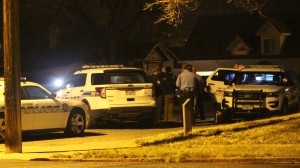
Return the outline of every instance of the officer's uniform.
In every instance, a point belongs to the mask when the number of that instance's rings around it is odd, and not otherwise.
[[[179,87],[180,91],[181,91],[180,98],[181,105],[189,98],[190,100],[186,107],[187,107],[187,111],[188,109],[191,113],[192,121],[193,123],[195,119],[194,108],[194,95],[195,77],[194,73],[190,72],[189,70],[185,69],[182,73],[178,75],[176,82],[176,86]]]
[[[204,85],[203,78],[199,75],[195,74],[195,102],[196,100],[195,105],[195,113],[200,116],[198,117],[203,120],[205,119],[204,113],[203,100]]]
[[[156,116],[158,119],[162,119],[163,118],[162,114],[163,116],[163,96],[161,87],[160,82],[159,75],[160,73],[156,74],[152,74],[154,75],[150,76],[150,79],[153,84],[155,93],[156,109]]]
[[[159,74],[160,84],[162,91],[162,93],[164,97],[164,117],[165,121],[171,121],[175,120],[174,117],[173,113],[174,101],[174,92],[176,88],[175,83],[175,79],[173,75],[169,73],[163,72]]]

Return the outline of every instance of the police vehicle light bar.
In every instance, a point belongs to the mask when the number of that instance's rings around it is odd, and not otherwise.
[[[99,68],[121,68],[125,66],[123,65],[84,65],[83,64],[82,69],[86,69]]]
[[[25,77],[20,77],[20,81],[22,82],[26,82],[27,78]],[[5,80],[4,77],[0,77],[0,80],[4,80],[3,81]]]
[[[21,77],[20,80],[22,82],[26,82],[27,78],[25,77]]]
[[[244,68],[283,68],[283,66],[279,65],[244,65]]]

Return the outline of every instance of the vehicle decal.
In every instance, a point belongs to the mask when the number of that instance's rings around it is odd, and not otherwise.
[[[66,112],[68,111],[68,104],[64,103],[65,104],[62,104],[63,111]]]
[[[24,112],[25,114],[38,113],[55,113],[60,112],[60,107],[58,106],[29,106],[25,107],[21,107],[21,112]]]
[[[21,112],[26,114],[39,113],[56,113],[61,111],[60,106],[28,106],[24,107],[21,107]],[[0,107],[0,109],[4,109],[4,107]]]

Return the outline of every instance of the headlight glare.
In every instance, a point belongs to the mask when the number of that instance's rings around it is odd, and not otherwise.
[[[280,93],[281,92],[267,92],[266,95],[266,97],[279,97]]]

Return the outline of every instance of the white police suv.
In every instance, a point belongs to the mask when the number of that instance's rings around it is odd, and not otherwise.
[[[235,71],[234,79],[225,81],[224,85],[229,85],[223,91],[223,97],[221,105],[221,110],[219,114],[216,114],[216,122],[220,121],[227,122],[235,118],[248,118],[252,116],[256,116],[260,117],[265,116],[269,116],[277,114],[284,115],[289,113],[289,112],[298,110],[300,99],[300,84],[293,71],[281,66],[275,65],[245,65],[237,71]]]
[[[226,82],[225,84],[224,81],[232,81],[235,76],[235,75],[238,70],[239,69],[229,68],[217,68],[214,72],[210,74],[206,80],[206,90],[209,94],[216,108],[219,109],[221,108],[221,104],[223,97],[225,87],[226,88],[229,86]]]
[[[84,133],[86,125],[87,110],[88,110],[87,106],[83,103],[79,101],[66,100],[58,99],[54,98],[48,90],[42,86],[36,83],[27,81],[21,81],[21,115],[22,131],[25,132],[44,131],[53,131],[64,130],[65,134],[69,136],[80,136]],[[4,108],[4,78],[0,78],[0,135],[4,138],[5,125],[4,120],[5,115]]]
[[[156,124],[158,120],[158,116],[155,111],[155,99],[153,91],[153,85],[149,80],[146,74],[142,69],[136,68],[123,67],[122,65],[87,65],[82,67],[82,69],[75,72],[72,78],[65,88],[56,92],[58,97],[65,99],[78,100],[82,101],[88,105],[89,109],[89,118],[87,121],[87,127],[89,128],[101,121],[107,122],[108,121],[138,121],[143,123],[146,125],[151,126]]]

